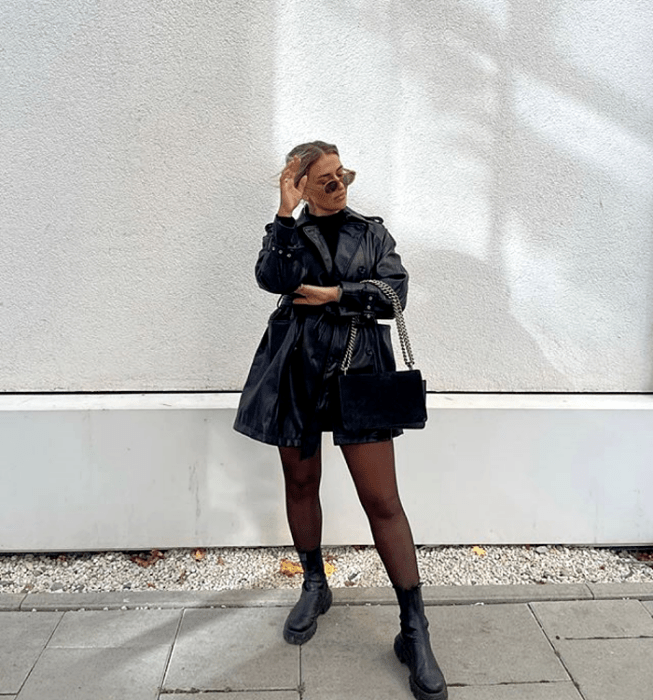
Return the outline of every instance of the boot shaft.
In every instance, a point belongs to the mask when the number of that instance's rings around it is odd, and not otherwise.
[[[304,572],[304,586],[309,590],[314,587],[324,587],[327,582],[321,551],[319,547],[315,549],[307,552],[298,551],[298,555]]]
[[[426,631],[428,628],[428,621],[425,614],[423,600],[421,592],[421,583],[412,589],[404,589],[393,585],[396,594],[400,609],[400,619],[402,632],[419,631]]]

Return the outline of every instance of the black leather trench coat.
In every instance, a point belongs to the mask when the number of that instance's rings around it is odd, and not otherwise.
[[[304,458],[313,454],[318,446],[321,433],[321,416],[332,411],[337,400],[335,379],[345,350],[352,317],[359,316],[361,324],[350,368],[351,372],[377,372],[395,369],[389,324],[377,324],[377,318],[386,319],[393,317],[391,304],[375,285],[360,283],[367,278],[383,280],[392,286],[405,307],[407,293],[408,275],[395,248],[395,242],[378,217],[365,217],[346,207],[334,260],[318,228],[310,223],[305,210],[291,229],[277,218],[268,225],[255,268],[257,283],[266,291],[282,295],[256,352],[241,398],[234,426],[235,430],[257,440],[273,445],[301,447]],[[341,302],[317,306],[292,304],[292,293],[302,283],[321,286],[342,286]],[[369,435],[348,434],[348,442],[371,442]]]

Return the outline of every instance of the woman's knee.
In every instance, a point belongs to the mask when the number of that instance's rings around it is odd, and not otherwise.
[[[383,521],[389,521],[405,516],[402,504],[398,494],[385,495],[379,494],[369,494],[361,496],[361,502],[364,509],[370,520]]]
[[[306,460],[301,460],[300,457],[299,449],[290,448],[280,449],[286,489],[292,496],[301,498],[310,496],[318,492],[321,479],[321,460],[318,454],[313,457]]]

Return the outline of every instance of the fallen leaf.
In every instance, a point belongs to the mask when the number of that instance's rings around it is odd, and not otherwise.
[[[225,565],[225,561],[222,556],[219,556],[217,560],[217,564],[221,566],[223,566]]]
[[[206,551],[207,550],[199,548],[201,549],[195,549],[193,553],[193,556],[196,561],[200,561],[204,559],[206,556]]]
[[[154,549],[148,554],[143,555],[139,554],[132,554],[129,559],[134,563],[141,567],[146,568],[154,565],[160,559],[165,558],[162,552],[156,549]]]
[[[303,574],[303,569],[301,564],[289,560],[285,558],[281,560],[280,565],[279,573],[280,573],[288,577],[292,577],[298,574]]]
[[[303,568],[300,563],[289,560],[285,558],[281,560],[279,572],[280,573],[288,577],[292,577],[296,575],[303,575]],[[336,567],[330,561],[324,561],[324,568],[325,574],[328,578],[336,571]]]
[[[344,584],[347,587],[351,587],[356,585],[353,581],[347,580],[346,580]]]
[[[487,556],[486,555],[486,550],[479,546],[475,546],[472,548],[472,552],[477,555],[481,557]]]

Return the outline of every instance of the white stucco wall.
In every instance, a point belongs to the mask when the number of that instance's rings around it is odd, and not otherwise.
[[[408,318],[418,362],[435,391],[653,391],[653,7],[648,0],[550,1],[466,0],[437,2],[257,0],[251,3],[198,0],[114,0],[104,3],[6,0],[0,11],[0,239],[0,392],[239,390],[275,299],[256,288],[252,272],[264,225],[276,209],[275,177],[285,152],[298,142],[318,138],[338,143],[344,163],[359,172],[349,203],[364,213],[383,215],[413,276]]]

